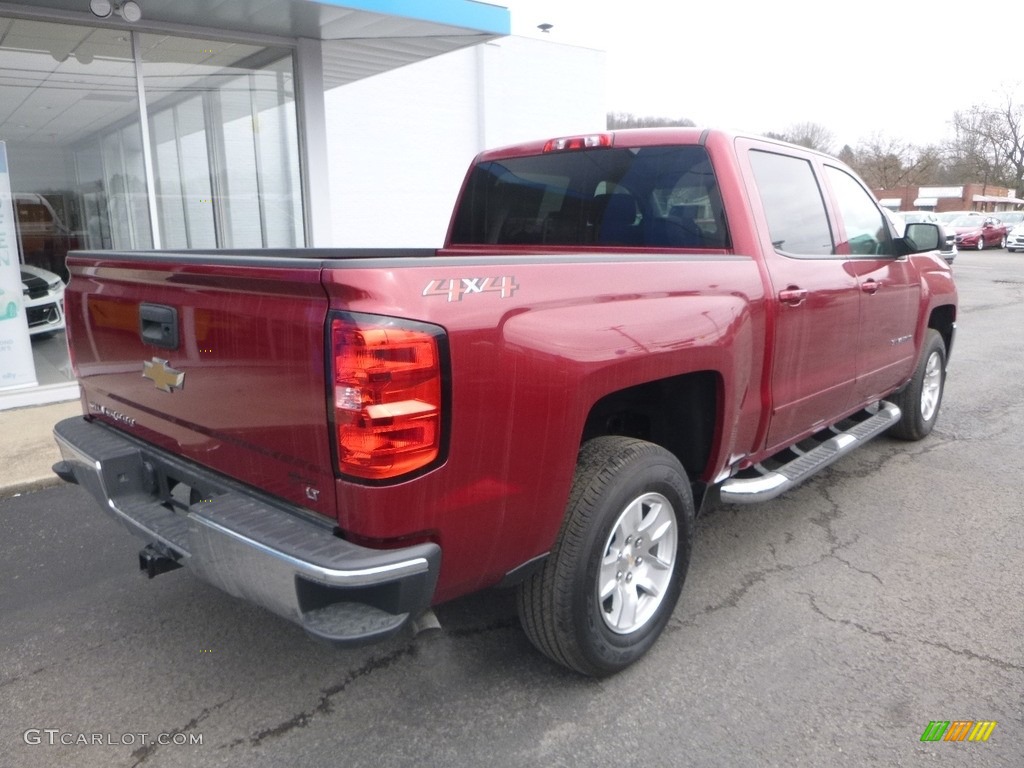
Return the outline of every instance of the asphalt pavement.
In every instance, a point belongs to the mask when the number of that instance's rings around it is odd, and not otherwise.
[[[879,438],[789,494],[759,507],[722,506],[700,519],[688,580],[669,628],[649,655],[617,677],[587,680],[557,667],[533,650],[517,624],[511,594],[493,590],[439,608],[442,632],[355,650],[338,650],[310,641],[297,627],[176,571],[148,581],[136,568],[137,544],[76,487],[60,486],[0,500],[0,766],[147,766],[346,766],[722,766],[965,766],[1024,767],[1024,504],[1020,436],[1024,431],[1024,254],[962,252],[955,265],[963,301],[946,393],[936,432],[920,444]],[[996,722],[987,741],[921,741],[934,721]]]

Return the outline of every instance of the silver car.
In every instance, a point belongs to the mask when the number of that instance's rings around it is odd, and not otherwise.
[[[957,247],[955,243],[955,235],[952,230],[946,231],[948,224],[943,223],[935,213],[928,211],[903,211],[899,212],[889,212],[890,217],[901,237],[907,224],[914,223],[935,223],[943,230],[944,240],[944,245],[939,254],[945,259],[947,263],[952,264],[957,254]]]

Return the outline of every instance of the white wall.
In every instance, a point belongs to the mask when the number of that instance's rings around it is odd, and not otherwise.
[[[470,161],[482,149],[538,138],[605,129],[604,52],[521,37],[511,37],[440,56],[329,91],[325,96],[334,247],[436,247],[442,245],[454,202]]]

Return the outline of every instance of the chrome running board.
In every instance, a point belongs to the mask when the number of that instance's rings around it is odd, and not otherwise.
[[[720,498],[724,503],[747,504],[770,500],[799,484],[845,455],[888,429],[900,419],[901,411],[896,405],[882,401],[876,410],[862,411],[815,435],[789,448],[725,481],[720,488]]]

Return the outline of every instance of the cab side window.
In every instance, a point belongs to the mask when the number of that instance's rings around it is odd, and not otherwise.
[[[837,253],[848,255],[877,255],[894,256],[896,252],[891,234],[883,215],[868,192],[850,175],[843,170],[830,166],[826,166],[826,173],[836,199],[846,234],[846,241],[837,244]]]
[[[758,150],[751,150],[750,161],[767,220],[772,243],[778,251],[799,256],[827,256],[834,253],[833,240],[822,194],[810,162],[805,159]]]

